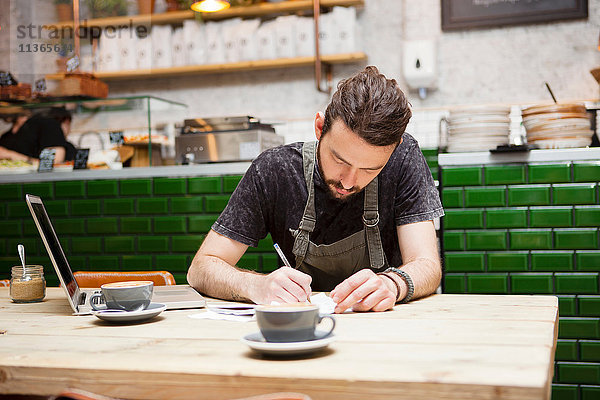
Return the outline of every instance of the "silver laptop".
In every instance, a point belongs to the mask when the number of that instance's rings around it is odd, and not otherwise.
[[[82,315],[91,313],[91,308],[88,297],[98,289],[83,289],[78,286],[64,252],[41,199],[37,196],[26,194],[26,201],[46,249],[70,304],[75,314]],[[167,304],[167,309],[201,308],[206,305],[205,299],[194,289],[187,285],[154,286],[152,302]]]

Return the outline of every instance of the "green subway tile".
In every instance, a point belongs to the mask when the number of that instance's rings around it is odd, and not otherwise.
[[[468,293],[479,294],[508,294],[508,278],[506,274],[474,274],[467,276],[467,289]]]
[[[105,251],[108,253],[133,253],[134,249],[134,237],[121,236],[119,237],[109,237],[105,238]]]
[[[600,182],[600,162],[590,162],[588,163],[573,163],[574,175],[574,182]]]
[[[136,179],[134,180],[124,180],[119,182],[120,190],[121,195],[127,196],[134,195],[152,195],[152,179]]]
[[[10,253],[8,251],[7,253],[6,243],[6,240],[4,239],[0,239],[0,257],[6,256]],[[12,254],[14,254],[14,252],[11,248],[10,252]],[[21,238],[17,240],[21,240],[23,238]],[[4,279],[5,278],[0,278],[0,279]],[[27,239],[30,240],[32,239]]]
[[[580,385],[581,396],[581,400],[596,400],[600,399],[600,386],[594,386]]]
[[[526,186],[508,186],[508,206],[523,206],[546,205],[550,205],[551,194],[551,190],[550,186],[532,186],[530,185]]]
[[[273,245],[274,243],[269,233],[265,238],[259,240],[257,247],[250,247],[249,246],[248,251],[253,252],[269,252],[275,254],[275,251]]]
[[[519,271],[524,272],[528,270],[528,252],[504,252],[500,253],[487,253],[487,267],[489,272],[504,272]]]
[[[22,193],[22,184],[0,184],[0,200],[21,200],[25,197]]]
[[[504,187],[483,187],[481,188],[465,188],[465,207],[491,207],[506,206],[505,191]]]
[[[100,214],[100,200],[71,200],[71,214],[75,216],[95,215],[95,216]]]
[[[438,154],[439,153],[437,148],[422,148],[421,151],[423,155],[427,158],[429,157],[433,157],[437,158]]]
[[[151,233],[151,219],[146,217],[123,217],[120,220],[121,233]]]
[[[162,253],[168,252],[169,244],[169,237],[153,236],[139,236],[138,239],[138,252],[143,253],[164,252]]]
[[[544,274],[542,273],[529,273],[525,274],[511,274],[510,278],[511,284],[511,293],[516,294],[549,294],[553,293],[553,277],[551,273]]]
[[[69,218],[67,219],[54,219],[53,224],[56,231],[57,235],[86,235],[85,223],[84,219]]]
[[[559,304],[559,314],[561,317],[568,316],[577,316],[577,297],[574,295],[562,295],[558,296]]]
[[[55,188],[56,198],[83,198],[85,195],[85,181],[60,181],[55,183]]]
[[[527,228],[527,209],[523,208],[522,209],[515,208],[511,209],[486,209],[486,224],[487,228]]]
[[[73,271],[83,270],[87,270],[88,269],[86,260],[88,256],[70,256],[68,261],[70,266]]]
[[[484,253],[450,253],[446,252],[444,258],[445,262],[444,265],[446,272],[484,272]]]
[[[579,315],[589,317],[600,317],[600,296],[584,295],[578,296]]]
[[[581,360],[584,361],[600,362],[600,341],[581,340],[579,344],[580,348]]]
[[[122,270],[125,271],[147,270],[151,270],[153,266],[152,256],[140,255],[122,255],[121,260]]]
[[[90,271],[119,271],[119,256],[112,256],[100,255],[98,256],[90,256],[89,261]]]
[[[262,265],[261,272],[266,273],[272,272],[273,271],[279,268],[279,260],[277,255],[275,254],[263,254],[262,257]]]
[[[236,188],[239,182],[242,178],[242,176],[240,175],[230,175],[228,176],[224,176],[223,179],[223,191],[226,193],[232,193]]]
[[[568,185],[553,185],[553,204],[558,205],[589,204],[596,204],[596,184],[570,184]]]
[[[102,238],[98,237],[75,237],[71,239],[71,252],[79,254],[98,253],[102,253]]]
[[[574,339],[600,339],[600,318],[587,318],[561,317],[559,320],[559,337],[567,339],[571,338]]]
[[[561,294],[599,294],[598,279],[598,273],[555,273],[556,289],[556,293]]]
[[[118,194],[118,186],[117,181],[111,180],[98,180],[87,182],[87,193],[89,197],[116,197]]]
[[[259,264],[260,256],[257,254],[251,254],[245,253],[240,259],[237,264],[238,267],[241,268],[249,270],[258,271],[260,270]]]
[[[6,209],[5,204],[0,203],[0,219],[4,219],[6,216]]]
[[[187,277],[187,273],[180,272],[180,273],[175,272],[173,275],[177,284],[179,285],[188,284]]]
[[[470,251],[477,250],[506,250],[507,248],[506,231],[493,231],[489,230],[487,231],[466,231],[466,250]]]
[[[456,208],[463,207],[463,188],[443,188],[442,191],[442,199],[444,208]]]
[[[578,229],[558,229],[554,231],[555,239],[555,248],[560,249],[598,249],[598,233],[597,229],[592,229],[580,228]]]
[[[546,231],[536,231],[533,230],[529,231],[510,231],[510,249],[517,250],[529,250],[533,249],[546,250],[552,249],[552,233],[550,230]]]
[[[180,194],[182,195],[187,193],[187,180],[184,178],[154,178],[154,194],[165,195],[170,194],[168,195]]]
[[[68,201],[64,200],[51,200],[44,203],[45,207],[49,216],[52,218],[58,216],[65,216],[69,215]]]
[[[189,225],[189,232],[196,233],[205,233],[209,232],[213,224],[217,219],[219,215],[217,213],[212,215],[204,215],[192,216],[188,217]]]
[[[579,388],[578,385],[554,384],[552,384],[552,388],[551,395],[552,400],[579,400],[578,395]]]
[[[577,341],[570,339],[558,339],[557,343],[555,355],[555,361],[574,361],[578,360],[578,356]]]
[[[9,236],[13,237],[15,236],[19,237],[22,236],[22,229],[20,221],[14,220],[9,220],[7,221],[0,221],[0,232],[2,232],[2,236]]]
[[[529,183],[553,183],[570,182],[571,178],[571,163],[563,163],[561,164],[551,164],[529,165]]]
[[[206,212],[219,212],[223,211],[229,200],[230,195],[221,195],[219,196],[206,196]]]
[[[8,250],[7,255],[15,255],[15,262],[18,262],[16,257],[18,244],[22,244],[25,249],[26,255],[33,255],[38,254],[41,248],[45,254],[46,251],[41,241],[36,238],[28,238],[30,239],[22,238],[14,239],[6,239],[6,245],[8,246]]]
[[[154,220],[154,233],[186,233],[186,217],[155,217]]]
[[[550,251],[546,252],[531,252],[531,267],[532,271],[570,271],[574,269],[573,252],[557,251],[553,252]]]
[[[461,250],[465,250],[465,241],[463,232],[452,232],[444,231],[443,235],[444,245],[444,251]]]
[[[437,169],[439,165],[439,163],[437,157],[437,155],[435,158],[429,159],[431,158],[426,158],[426,162],[429,168],[432,169]]]
[[[137,201],[137,212],[140,214],[167,214],[167,198],[144,198]]]
[[[442,169],[442,182],[445,187],[456,186],[465,186],[482,185],[483,181],[482,176],[482,167],[451,167]]]
[[[439,174],[437,168],[435,169],[431,169],[430,171],[432,175],[432,178],[435,180],[439,180]]]
[[[196,178],[188,178],[188,193],[193,194],[221,193],[222,190],[221,177],[198,177]]]
[[[443,280],[444,282],[443,289],[443,293],[453,293],[455,294],[466,293],[466,280],[464,274],[444,274]]]
[[[600,384],[600,364],[586,363],[569,363],[559,362],[557,364],[559,377],[562,382],[588,384]]]
[[[576,269],[579,271],[600,271],[600,251],[576,251]]]
[[[575,215],[575,227],[596,227],[600,226],[600,206],[582,206],[580,207],[575,207],[574,213]]]
[[[572,226],[572,207],[555,207],[551,208],[533,207],[530,210],[530,227],[568,227]]]
[[[487,185],[512,184],[522,184],[526,183],[525,165],[503,165],[501,166],[488,166],[484,167],[485,183]]]
[[[172,252],[194,253],[198,250],[204,239],[206,235],[186,235],[184,236],[174,236],[171,238],[172,242]]]
[[[50,200],[54,195],[54,188],[52,182],[48,182],[46,183],[27,183],[23,184],[23,192],[26,194],[31,194],[36,195],[40,197],[44,200]]]
[[[445,216],[443,217],[444,227],[446,229],[482,228],[484,228],[483,223],[483,209],[468,209],[470,210],[462,209],[450,209],[445,211]]]
[[[134,215],[134,199],[118,198],[120,199],[108,199],[104,200],[104,213],[108,215]]]
[[[173,213],[184,213],[188,214],[201,213],[203,210],[203,197],[197,196],[199,197],[185,197],[175,198],[171,199],[171,209]]]
[[[189,264],[187,260],[187,256],[183,255],[156,255],[156,270],[165,270],[171,272],[186,272],[190,264]]]
[[[6,205],[7,215],[10,219],[17,218],[26,217],[30,215],[30,213],[26,203],[21,201],[17,202],[11,202]]]
[[[23,221],[23,236],[34,236],[39,237],[39,233],[35,224],[33,220],[27,220]],[[5,235],[10,235],[10,231],[9,233],[5,233]],[[1,229],[1,224],[0,227]]]
[[[91,218],[87,220],[87,227],[88,233],[97,234],[108,234],[113,233],[113,234],[118,232],[118,223],[116,218]]]

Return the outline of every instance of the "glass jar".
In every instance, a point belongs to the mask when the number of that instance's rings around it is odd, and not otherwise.
[[[39,265],[27,265],[25,269],[25,274],[23,274],[23,266],[13,266],[11,271],[10,288],[10,296],[13,302],[18,303],[26,303],[39,302],[44,299],[46,292],[46,282],[44,277],[43,266]]]

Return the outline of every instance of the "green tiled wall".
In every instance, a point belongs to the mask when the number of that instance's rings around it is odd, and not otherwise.
[[[440,168],[441,177],[440,186],[446,215],[442,220],[444,268],[443,288],[445,293],[523,294],[553,294],[559,297],[559,337],[555,358],[555,374],[552,395],[552,399],[588,400],[600,398],[600,201],[599,196],[600,162],[576,162],[517,164]]]
[[[56,286],[58,281],[44,247],[24,202],[24,195],[28,193],[40,195],[43,199],[73,270],[167,270],[173,273],[178,283],[186,283],[186,273],[193,257],[241,178],[237,175],[233,176],[80,181],[66,181],[20,184],[0,184],[0,273],[0,279],[9,279],[10,266],[18,264],[16,245],[21,243],[25,244],[29,262],[44,264],[48,286]],[[272,242],[269,236],[240,260],[238,266],[262,272],[270,272],[278,267],[278,259],[272,248]]]

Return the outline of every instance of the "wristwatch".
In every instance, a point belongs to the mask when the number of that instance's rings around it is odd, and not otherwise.
[[[412,279],[409,274],[402,270],[394,267],[390,267],[383,272],[386,273],[392,272],[398,275],[406,282],[408,290],[406,296],[401,300],[397,303],[401,304],[409,302],[412,298],[414,294],[414,285]]]

